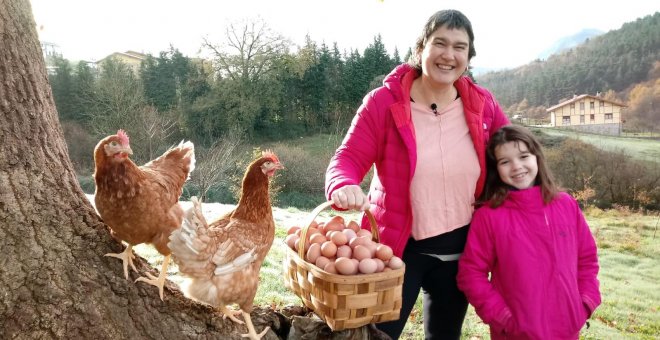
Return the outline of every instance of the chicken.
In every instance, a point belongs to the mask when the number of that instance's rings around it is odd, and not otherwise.
[[[273,218],[269,194],[269,178],[273,176],[276,170],[283,168],[277,157],[270,152],[264,152],[261,157],[250,164],[243,178],[240,200],[234,210],[208,224],[203,216],[200,203],[196,198],[192,199],[193,207],[185,213],[182,228],[173,232],[168,245],[172,251],[174,262],[178,264],[180,272],[190,279],[188,286],[183,288],[186,295],[191,298],[218,308],[233,321],[243,324],[235,317],[242,313],[248,332],[244,336],[254,340],[259,339],[268,331],[269,327],[257,334],[250,317],[253,306],[253,301],[258,287],[260,267],[274,240],[275,226]],[[237,303],[241,311],[232,311],[226,306]]]
[[[167,151],[163,155],[140,167],[128,158],[132,153],[128,136],[123,130],[119,130],[116,135],[107,136],[97,144],[94,154],[95,166],[94,176],[96,187],[95,202],[98,213],[111,230],[111,235],[116,239],[127,242],[128,246],[123,253],[109,253],[104,255],[118,258],[123,261],[124,277],[128,279],[128,264],[137,273],[133,260],[135,256],[132,252],[132,247],[142,243],[150,243],[165,257],[158,278],[146,272],[148,278],[140,277],[136,280],[157,286],[161,300],[171,252],[167,245],[170,233],[180,227],[183,216],[183,210],[178,203],[182,188],[195,166],[194,147],[191,142],[183,142]]]

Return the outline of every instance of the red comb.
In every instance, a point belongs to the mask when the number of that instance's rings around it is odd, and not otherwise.
[[[262,157],[266,158],[270,158],[273,162],[279,162],[279,160],[277,156],[270,150],[266,150],[262,151]]]
[[[118,130],[117,135],[119,139],[121,144],[125,146],[128,145],[129,145],[129,138],[125,131],[123,129],[119,129],[121,130]]]

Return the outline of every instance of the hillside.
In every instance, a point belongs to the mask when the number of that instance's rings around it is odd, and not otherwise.
[[[610,90],[621,92],[635,84],[649,81],[651,71],[655,62],[660,61],[660,11],[656,13],[625,24],[620,28],[590,39],[576,47],[550,57],[545,61],[537,60],[529,64],[513,69],[485,74],[476,78],[479,83],[492,91],[504,107],[523,102],[532,107],[541,105],[547,107],[558,103],[561,99],[570,97],[574,94],[604,92]]]
[[[577,46],[583,43],[587,40],[599,35],[603,34],[605,32],[595,29],[585,29],[573,35],[566,37],[562,38],[558,40],[548,48],[539,54],[538,59],[545,60],[552,55],[559,53],[563,51]]]

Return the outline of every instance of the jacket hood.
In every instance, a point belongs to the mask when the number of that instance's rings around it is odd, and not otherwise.
[[[419,76],[417,71],[409,65],[404,63],[397,66],[384,78],[383,82],[383,86],[389,90],[392,94],[396,102],[400,102],[403,100],[409,101],[409,98],[405,98],[403,82],[406,75],[409,77],[411,77],[410,82]]]

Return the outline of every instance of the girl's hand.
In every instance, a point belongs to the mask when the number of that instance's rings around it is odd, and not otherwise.
[[[334,205],[340,208],[349,210],[351,209],[363,211],[369,209],[370,205],[369,201],[367,197],[363,192],[361,188],[357,185],[348,185],[334,191],[331,196]]]

